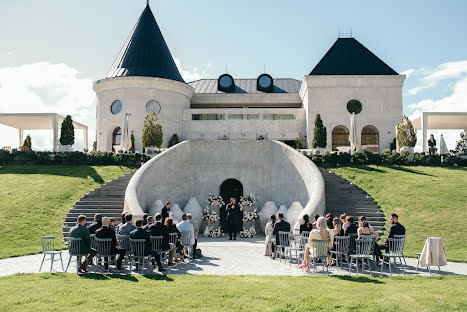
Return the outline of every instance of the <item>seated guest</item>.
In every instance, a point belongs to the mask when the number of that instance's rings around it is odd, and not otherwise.
[[[309,217],[306,213],[303,217],[303,219],[304,223],[300,225],[300,234],[302,234],[302,232],[311,232],[312,228],[312,224],[310,222]]]
[[[265,227],[265,233],[266,237],[265,242],[265,256],[272,256],[274,248],[275,242],[275,238],[273,234],[274,228],[276,221],[276,217],[275,215],[271,215],[270,220],[271,221],[267,223]]]
[[[150,215],[147,219],[147,224],[143,226],[143,229],[147,231],[149,231],[149,227],[153,224],[154,224],[154,218],[151,216]]]
[[[143,223],[143,228],[146,224],[147,226],[148,220],[148,215],[147,213],[143,213],[142,217]]]
[[[114,230],[115,233],[117,231],[116,220],[114,217],[111,217],[110,220],[109,228],[113,230]]]
[[[394,238],[394,235],[405,235],[405,227],[398,222],[398,215],[394,213],[392,215],[391,213],[389,220],[391,224],[390,228],[389,229],[387,239],[391,238]],[[386,239],[385,243],[378,245],[382,249],[388,249],[388,242]]]
[[[320,216],[318,214],[314,216],[314,221],[312,225],[313,230],[314,229],[318,229],[317,228],[316,224],[317,220]]]
[[[184,256],[182,252],[183,250],[183,246],[180,240],[181,236],[181,234],[179,230],[175,224],[174,225],[173,219],[169,218],[168,217],[165,221],[165,226],[167,227],[169,234],[172,233],[176,233],[177,235],[176,244],[175,242],[176,252],[181,255],[181,259],[176,259],[176,261],[182,261],[184,260]]]
[[[162,224],[162,216],[159,212],[155,215],[155,219],[156,221],[154,224],[150,225],[148,230],[150,234],[150,236],[162,236],[162,250],[169,253],[168,265],[173,266],[174,264],[175,250],[175,245],[171,243],[170,242],[169,237],[169,233],[168,229],[166,225]]]
[[[367,221],[366,217],[364,216],[360,216],[358,219],[358,226],[359,228],[362,227],[364,222]],[[373,229],[371,225],[369,225],[369,227],[373,232]],[[366,235],[365,233],[364,235]],[[374,235],[373,233],[372,235]]]
[[[123,249],[117,247],[117,242],[116,235],[115,231],[110,228],[110,218],[106,217],[105,216],[102,220],[102,226],[100,229],[96,230],[96,238],[108,238],[112,239],[111,248],[110,253],[113,255],[119,255],[116,265],[117,270],[121,270],[121,266],[123,258],[125,257],[126,251]],[[108,260],[106,257],[105,262],[105,268],[107,269],[109,265],[107,261]]]
[[[120,235],[130,235],[130,233],[136,229],[135,225],[133,225],[132,221],[133,217],[132,214],[128,213],[127,213],[125,217],[126,222],[120,227],[119,232]]]
[[[279,245],[279,232],[290,232],[290,224],[284,220],[284,216],[283,213],[279,213],[278,216],[279,221],[275,224],[273,234],[275,236],[276,240],[276,246]],[[273,259],[275,259],[277,252],[277,248],[275,248]]]
[[[378,262],[381,255],[380,246],[376,243],[378,239],[378,235],[369,224],[366,220],[366,217],[363,221],[360,221],[361,216],[359,219],[359,223],[361,222],[361,226],[358,229],[358,238],[360,239],[362,235],[375,235],[374,246],[374,254],[376,258]]]
[[[333,221],[333,227],[332,231],[333,237],[340,236],[344,236],[344,231],[341,225],[341,222],[339,218],[334,218]],[[332,249],[333,251],[337,250],[336,241],[337,240],[334,240]],[[335,265],[335,261],[334,260],[336,255],[334,254],[332,254],[333,259],[333,263],[330,265]]]
[[[327,213],[326,216],[326,220],[327,226],[329,229],[333,229],[333,217],[331,213]]]
[[[347,226],[346,221],[346,219],[347,215],[344,213],[340,215],[341,226],[344,230],[344,232]]]
[[[126,218],[127,212],[123,212],[121,215],[121,221],[117,226],[117,234],[120,230],[120,227],[126,223]]]
[[[358,227],[354,224],[355,220],[354,217],[350,216],[346,216],[346,227],[344,227],[344,235],[346,236],[350,236],[350,234],[357,234]]]
[[[304,260],[302,264],[299,268],[306,268],[306,272],[310,271],[309,270],[310,256],[313,254],[312,243],[313,240],[328,240],[327,247],[330,249],[333,245],[333,234],[331,229],[327,229],[326,221],[324,217],[319,217],[316,223],[317,229],[312,230],[310,233],[309,240],[305,247],[305,253]],[[328,252],[328,264],[330,260],[330,255]]]
[[[194,240],[194,230],[193,225],[188,222],[188,219],[187,214],[183,214],[182,216],[182,220],[179,224],[178,222],[177,226],[176,226],[180,233],[189,233],[190,241],[190,245],[193,246],[195,241]]]
[[[89,231],[86,227],[86,215],[79,215],[77,219],[77,225],[70,229],[69,236],[75,238],[81,238],[80,245],[80,253],[83,255],[87,255],[87,262],[82,262],[79,268],[80,272],[88,272],[87,268],[87,264],[92,262],[92,258],[97,254],[96,250],[91,248],[91,240]]]
[[[91,224],[89,228],[90,235],[91,234],[95,234],[96,230],[102,227],[102,215],[98,213],[99,214],[95,214],[94,219],[94,223]]]
[[[139,218],[136,222],[136,229],[132,231],[131,230],[130,237],[132,239],[145,239],[145,246],[144,255],[146,256],[150,256],[154,257],[153,263],[154,265],[154,259],[157,263],[159,272],[160,271],[165,271],[160,260],[160,256],[156,250],[152,249],[152,246],[149,233],[142,228],[143,224],[143,221]],[[127,222],[128,224],[128,219]]]
[[[193,249],[194,253],[193,254],[193,258],[195,258],[195,255],[197,247],[197,242],[198,242],[197,238],[199,234],[199,226],[195,220],[194,222],[192,215],[188,213],[187,215],[188,221],[189,223],[193,225],[194,233],[194,242]]]

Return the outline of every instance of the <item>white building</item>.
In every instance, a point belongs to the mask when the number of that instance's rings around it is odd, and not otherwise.
[[[395,127],[402,117],[402,89],[405,76],[397,73],[362,45],[355,38],[339,38],[315,67],[302,81],[288,78],[275,78],[265,73],[254,79],[237,79],[225,74],[215,79],[204,79],[187,83],[180,74],[148,4],[144,10],[133,30],[106,77],[94,83],[94,90],[98,96],[97,115],[97,147],[99,151],[119,150],[122,129],[126,114],[131,114],[130,130],[135,136],[136,150],[142,151],[141,139],[144,119],[148,112],[155,111],[163,128],[165,148],[173,134],[178,134],[183,139],[248,139],[255,140],[259,138],[294,141],[298,136],[306,147],[311,148],[315,116],[319,113],[327,130],[327,151],[336,151],[337,147],[349,145],[350,111],[356,111],[357,136],[361,149],[378,152],[388,148],[395,137]]]

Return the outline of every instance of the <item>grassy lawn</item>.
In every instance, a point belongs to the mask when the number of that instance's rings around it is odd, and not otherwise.
[[[467,262],[467,241],[464,236],[465,228],[465,223],[467,219],[467,167],[421,167],[393,166],[372,166],[336,168],[330,170],[354,183],[369,193],[382,208],[388,220],[390,213],[396,212],[399,216],[399,220],[406,228],[407,238],[405,248],[405,252],[408,256],[415,257],[423,248],[426,237],[439,236],[444,240],[448,261]]]
[[[38,253],[42,251],[40,240],[40,235],[54,235],[60,244],[62,240],[62,229],[64,217],[73,204],[89,191],[106,182],[132,171],[131,168],[115,166],[5,166],[0,168],[0,258]]]
[[[455,311],[465,311],[467,307],[467,277],[432,277],[428,278],[412,277],[383,278],[338,276],[329,277],[219,276],[174,275],[164,276],[121,276],[58,274],[37,274],[35,275],[19,275],[0,278],[0,311],[89,311],[93,310],[106,311],[119,311],[132,310],[145,311],[156,310],[163,305],[165,311],[308,311],[312,310],[339,311],[353,310],[357,311]]]

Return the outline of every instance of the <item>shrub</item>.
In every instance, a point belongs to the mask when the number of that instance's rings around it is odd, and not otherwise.
[[[171,147],[179,143],[180,143],[180,141],[179,137],[176,133],[174,134],[173,135],[169,141],[168,146],[169,147]]]
[[[156,113],[152,112],[145,117],[143,130],[142,139],[143,147],[147,148],[148,147],[156,147],[160,148],[163,142],[163,133],[162,126],[158,122],[158,118]]]
[[[131,144],[130,151],[134,153],[135,151],[135,138],[133,133],[131,133],[131,138],[130,136]]]
[[[394,138],[392,142],[390,144],[390,151],[395,150],[396,150],[396,138]]]
[[[460,133],[460,140],[456,142],[456,147],[455,149],[456,153],[465,154],[467,153],[467,130],[464,130],[464,131]]]
[[[67,145],[73,145],[75,137],[74,136],[74,128],[72,119],[70,115],[67,115],[62,123],[61,128],[60,140],[59,141],[62,146]]]
[[[295,141],[295,148],[298,149],[303,149],[303,145],[299,137],[297,137]]]
[[[97,141],[94,141],[93,143],[93,147],[92,151],[95,151],[93,152],[97,151]]]
[[[23,146],[23,147],[27,147],[28,149],[32,149],[32,141],[30,135],[27,135],[24,141]]]
[[[413,147],[415,146],[417,141],[416,134],[416,133],[411,122],[408,117],[404,115],[401,121],[397,126],[397,141],[400,147],[406,146]]]
[[[327,134],[326,129],[323,125],[323,123],[321,119],[320,114],[316,114],[316,118],[314,124],[314,131],[312,145],[313,148],[325,148],[327,145]]]

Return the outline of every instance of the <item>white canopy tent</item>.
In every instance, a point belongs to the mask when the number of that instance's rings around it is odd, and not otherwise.
[[[423,152],[426,152],[427,146],[427,129],[439,129],[443,130],[450,129],[462,129],[467,130],[467,112],[422,112],[421,116],[411,121],[415,130],[422,130]]]
[[[59,129],[65,117],[59,114],[53,113],[0,113],[0,124],[2,124],[18,129],[19,137],[19,146],[22,146],[24,138],[24,130],[53,130],[53,151],[56,153],[58,145]],[[88,149],[88,127],[73,120],[74,129],[83,129],[84,139],[84,143],[85,149]]]

